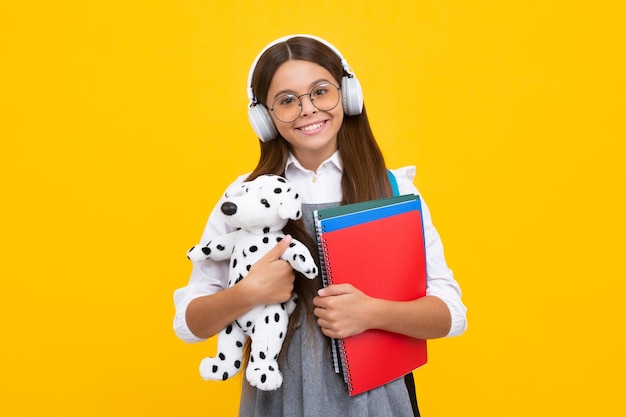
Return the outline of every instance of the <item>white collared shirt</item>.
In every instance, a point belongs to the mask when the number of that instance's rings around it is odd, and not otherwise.
[[[461,290],[445,260],[442,242],[433,224],[428,207],[422,199],[423,220],[426,243],[427,277],[427,295],[436,296],[446,303],[451,313],[452,321],[448,336],[461,335],[467,327],[466,309],[461,300]],[[304,168],[293,155],[289,156],[285,171],[285,176],[299,192],[304,204],[340,202],[342,198],[341,181],[343,166],[337,151],[329,159],[322,163],[316,172]],[[194,265],[188,285],[174,291],[174,300],[176,311],[174,322],[174,329],[179,338],[188,342],[198,342],[206,339],[197,338],[188,328],[185,317],[188,304],[195,298],[215,293],[227,287],[228,277],[228,263],[207,260],[200,265]],[[217,204],[209,217],[200,243],[205,243],[215,237],[235,230],[226,225],[217,211]],[[400,194],[420,194],[413,183],[416,171],[414,166],[391,170],[397,181]],[[238,186],[247,178],[248,174],[239,177],[229,188]]]

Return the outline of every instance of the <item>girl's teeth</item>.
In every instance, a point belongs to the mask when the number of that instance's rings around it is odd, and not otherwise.
[[[301,130],[306,131],[311,131],[320,128],[323,124],[323,122],[319,122],[321,123],[318,123],[301,128]]]

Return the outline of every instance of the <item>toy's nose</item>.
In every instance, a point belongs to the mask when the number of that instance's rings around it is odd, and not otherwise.
[[[235,203],[229,202],[224,202],[221,207],[221,211],[226,215],[229,216],[234,215],[237,211],[237,206]]]

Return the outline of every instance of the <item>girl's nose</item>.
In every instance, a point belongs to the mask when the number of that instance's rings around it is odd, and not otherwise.
[[[301,117],[307,115],[316,113],[317,109],[313,104],[310,94],[306,94],[306,99],[304,96],[300,97],[301,115]]]

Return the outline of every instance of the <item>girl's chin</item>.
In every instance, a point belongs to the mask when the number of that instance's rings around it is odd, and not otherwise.
[[[326,158],[331,156],[337,149],[337,145],[335,140],[329,142],[327,141],[323,142],[307,141],[303,141],[291,142],[290,147],[296,156],[302,155],[302,156],[306,155]]]

